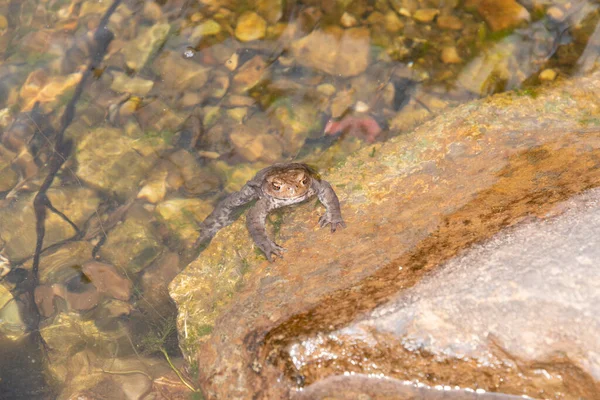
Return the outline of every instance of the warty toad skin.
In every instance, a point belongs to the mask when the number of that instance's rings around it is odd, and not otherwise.
[[[257,246],[263,251],[269,261],[273,261],[272,256],[282,257],[282,253],[285,249],[273,242],[267,235],[265,224],[268,213],[278,208],[302,202],[316,195],[326,209],[325,214],[319,218],[319,223],[321,227],[329,225],[333,233],[339,227],[345,227],[338,198],[330,184],[326,181],[321,179],[307,164],[297,163],[275,164],[260,171],[237,192],[232,193],[220,202],[206,219],[199,225],[200,237],[196,242],[196,246],[209,241],[222,228],[232,223],[236,218],[238,209],[251,201],[257,200],[248,212],[246,221],[248,230]]]

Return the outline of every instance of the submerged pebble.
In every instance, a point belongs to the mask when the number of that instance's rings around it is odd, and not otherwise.
[[[246,12],[238,18],[235,30],[235,37],[241,41],[246,42],[264,38],[266,33],[266,21],[256,13],[252,12]]]

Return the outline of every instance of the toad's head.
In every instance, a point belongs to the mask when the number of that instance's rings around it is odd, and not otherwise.
[[[262,186],[263,192],[272,197],[279,199],[292,199],[304,196],[310,188],[312,178],[308,171],[300,168],[293,168],[291,169],[277,170],[266,176]]]

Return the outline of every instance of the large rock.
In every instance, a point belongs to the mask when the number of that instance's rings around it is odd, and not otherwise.
[[[315,399],[342,400],[366,399],[371,400],[412,400],[416,399],[427,400],[513,400],[522,399],[522,397],[495,393],[487,393],[481,389],[476,392],[472,389],[462,389],[438,386],[435,390],[419,385],[408,385],[403,381],[371,375],[357,374],[346,374],[348,375],[329,377],[295,394],[295,400],[311,400]]]
[[[334,361],[306,368],[292,351],[306,339],[327,347],[331,332],[340,332],[378,307],[393,302],[426,274],[470,245],[486,239],[531,215],[545,216],[557,202],[600,184],[600,129],[584,125],[600,111],[597,93],[600,88],[600,73],[536,93],[536,98],[509,93],[461,106],[418,128],[414,133],[397,137],[383,145],[374,145],[359,151],[334,171],[322,174],[338,192],[348,228],[333,234],[316,226],[323,209],[314,202],[275,214],[267,227],[277,242],[288,249],[284,258],[270,264],[254,249],[242,219],[219,232],[206,250],[171,283],[170,291],[179,308],[178,325],[183,352],[200,366],[200,382],[209,398],[242,398],[252,393],[255,398],[288,398],[294,389],[337,374]],[[410,359],[410,368],[375,372],[392,377],[400,375],[421,385],[463,387],[505,391],[509,393],[565,393],[580,384],[590,387],[591,377],[570,360],[536,359],[536,363],[520,364],[521,374],[512,374],[505,365],[485,365],[486,379],[478,380],[478,362],[450,357],[444,361],[454,373],[433,373],[426,367],[436,359],[417,348],[381,347],[353,347],[355,336],[336,342],[338,354],[357,355],[351,361],[353,371],[373,374],[372,355],[390,352],[384,359]],[[531,375],[542,377],[550,366],[563,369],[562,380],[530,379]],[[574,336],[582,327],[566,324],[563,337]],[[582,293],[578,304],[597,304],[597,299]],[[545,336],[543,330],[528,334]]]

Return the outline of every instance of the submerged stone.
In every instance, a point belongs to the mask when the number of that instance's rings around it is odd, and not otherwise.
[[[131,280],[117,271],[114,266],[107,264],[94,261],[86,262],[82,267],[82,270],[85,275],[98,290],[99,292],[108,294],[110,296],[116,299],[126,301],[131,296],[132,284]]]
[[[164,51],[153,64],[153,68],[161,76],[162,80],[161,84],[168,88],[179,91],[188,90],[198,90],[204,87],[209,77],[210,68],[204,67],[193,61],[182,58],[180,55],[174,52]]]
[[[284,4],[283,0],[257,0],[256,5],[257,13],[261,15],[269,24],[276,24],[282,18],[283,14],[283,8]]]
[[[230,134],[230,139],[237,153],[250,162],[254,162],[258,160],[262,160],[268,162],[274,162],[280,159],[282,155],[283,148],[277,137],[268,134],[252,132],[245,126],[241,125]]]
[[[208,168],[200,166],[198,161],[193,154],[185,150],[179,150],[169,155],[169,160],[172,167],[171,180],[176,173],[181,180],[181,187],[187,193],[193,195],[200,195],[218,189],[220,182],[217,176]]]
[[[145,79],[138,77],[130,77],[123,73],[115,72],[113,74],[114,78],[110,88],[116,92],[122,92],[134,94],[140,96],[144,96],[148,94],[152,89],[154,85],[153,81]]]
[[[206,202],[199,199],[183,199],[173,199],[164,201],[158,204],[156,208],[156,212],[164,221],[174,236],[186,243],[186,245],[192,245],[198,237],[198,222],[203,220],[212,210],[213,207]]]
[[[77,276],[82,274],[82,265],[87,261],[92,259],[93,244],[86,241],[69,242],[49,253],[45,253],[40,260],[39,271],[39,279],[41,284],[65,283]]]
[[[287,154],[296,154],[303,145],[310,134],[322,130],[322,123],[319,111],[311,102],[299,102],[293,105],[288,102],[282,102],[273,107],[272,111],[273,115],[280,125],[281,136],[283,140],[283,148]],[[272,162],[280,159],[278,158],[273,158]]]
[[[162,245],[158,239],[149,219],[147,214],[140,212],[138,215],[130,216],[121,224],[117,226],[109,233],[105,243],[101,248],[99,253],[102,258],[128,274],[136,274],[151,263],[155,258],[159,256],[163,249]]]
[[[168,23],[158,23],[141,31],[138,37],[129,42],[123,47],[122,51],[125,56],[127,67],[135,71],[139,71],[145,66],[151,55],[157,51],[160,46],[165,42],[171,28]]]
[[[221,26],[215,21],[211,19],[202,22],[199,26],[195,27],[190,37],[190,41],[194,42],[199,40],[206,36],[216,35],[221,32]]]
[[[34,194],[27,194],[20,197],[9,205],[0,209],[0,238],[5,244],[4,253],[9,259],[19,260],[31,256],[34,252],[36,241],[36,225],[33,207],[33,200]],[[66,215],[73,223],[82,228],[84,223],[94,214],[99,204],[99,199],[94,190],[77,187],[65,187],[58,189],[48,189],[48,196],[54,207]],[[69,224],[56,214],[48,210],[45,224],[46,228],[44,243],[44,248],[67,239],[75,235],[75,231]]]
[[[545,62],[546,54],[552,51],[554,40],[553,34],[545,24],[536,22],[531,24],[526,28],[514,32],[493,45],[471,60],[461,71],[456,82],[471,92],[482,95],[521,87],[525,79],[538,71],[537,65]],[[536,41],[531,42],[530,37],[537,37]]]
[[[332,75],[346,77],[358,75],[365,71],[369,63],[370,57],[370,34],[367,29],[361,27],[344,30],[338,27],[333,26],[320,30],[315,30],[305,37],[292,42],[292,53],[298,64],[325,72]]]
[[[7,303],[13,299],[13,297],[8,288],[3,285],[0,285],[0,309],[2,309]]]
[[[247,42],[264,38],[266,31],[266,21],[259,15],[253,12],[245,12],[238,18],[235,33],[236,38],[243,42]]]
[[[448,64],[453,64],[462,63],[463,61],[459,54],[458,53],[457,48],[453,46],[446,46],[444,47],[443,47],[441,52],[440,57],[443,63]]]
[[[437,25],[439,28],[451,30],[459,30],[463,29],[464,25],[461,20],[457,17],[452,15],[440,15],[436,20]]]
[[[0,147],[0,192],[6,192],[13,188],[17,184],[18,178],[17,174],[11,167],[11,160],[15,157],[12,153],[3,147]]]
[[[1,284],[0,287],[0,301],[5,302],[4,305],[0,306],[0,334],[4,337],[11,340],[17,340],[22,337],[26,332],[26,325],[22,319],[19,304],[12,296],[9,290]]]
[[[138,184],[153,165],[158,158],[158,152],[165,147],[165,142],[161,136],[153,136],[149,133],[135,132],[133,137],[123,134],[122,130],[106,127],[100,127],[88,133],[79,141],[75,155],[77,162],[77,176],[90,185],[102,190],[114,193],[120,197],[125,198],[135,193],[138,189]]]
[[[492,31],[498,31],[515,28],[522,23],[531,19],[530,15],[526,8],[514,0],[468,0],[466,6],[469,7],[475,7],[479,13],[484,19]]]
[[[79,72],[64,76],[48,76],[44,70],[39,69],[30,73],[26,81],[21,88],[19,94],[24,103],[21,111],[28,111],[32,109],[37,101],[49,109],[58,107],[58,103],[62,101],[65,95],[69,97],[72,92],[81,79],[82,74]]]
[[[166,252],[161,257],[157,258],[153,264],[144,270],[139,281],[145,303],[149,304],[150,308],[157,310],[164,315],[168,313],[173,313],[175,308],[172,300],[169,295],[168,286],[171,281],[180,271],[180,258],[177,253],[171,252]]]
[[[103,355],[107,357],[113,357],[119,345],[115,339],[118,337],[114,332],[110,333],[100,331],[93,320],[85,320],[77,313],[74,312],[70,313],[61,313],[52,318],[43,322],[39,332],[51,351],[51,362],[49,370],[54,377],[62,382],[69,382],[68,376],[69,372],[69,364],[77,358],[76,354],[82,350],[87,348],[94,352],[94,358],[99,355]],[[72,371],[78,372],[79,368]]]
[[[426,8],[422,9],[419,9],[414,12],[413,17],[416,21],[424,23],[428,23],[433,21],[435,17],[439,14],[439,10],[434,8]]]
[[[555,80],[558,74],[555,70],[549,68],[542,70],[538,76],[540,80],[545,81],[551,81]]]
[[[260,83],[268,78],[269,71],[268,66],[263,57],[257,55],[243,64],[237,71],[233,78],[233,89],[235,93],[243,93],[248,91]]]

